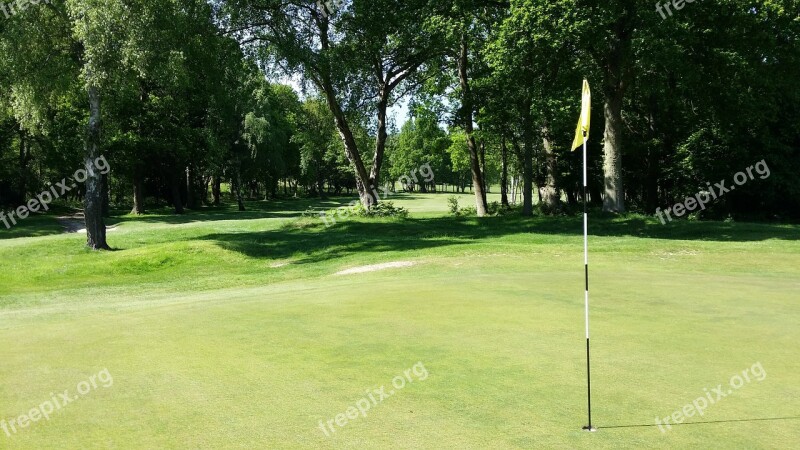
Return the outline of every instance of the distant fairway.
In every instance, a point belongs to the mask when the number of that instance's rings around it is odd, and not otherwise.
[[[9,437],[0,429],[0,448],[697,448],[793,448],[800,437],[800,226],[676,222],[667,226],[645,217],[593,218],[590,227],[594,411],[598,434],[585,434],[585,387],[582,226],[580,217],[455,219],[446,216],[447,194],[398,195],[391,199],[413,211],[409,220],[345,220],[328,229],[318,219],[297,217],[316,201],[304,200],[248,204],[250,211],[239,214],[228,208],[178,216],[117,217],[108,243],[118,251],[94,254],[82,248],[84,236],[59,234],[0,240],[0,421],[14,418],[106,368],[113,377],[113,386],[99,388]],[[666,417],[759,361],[767,378],[746,384],[697,416],[663,434],[654,423],[655,417]],[[326,437],[318,425],[345,411],[368,392],[386,384],[419,361],[429,373]],[[344,269],[397,261],[413,262],[414,266],[335,276]],[[54,232],[53,223],[39,218],[22,235]],[[341,199],[326,203],[325,208],[348,203]],[[470,195],[463,195],[462,206],[470,206]]]

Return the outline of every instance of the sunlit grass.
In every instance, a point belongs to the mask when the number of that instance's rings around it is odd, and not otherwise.
[[[796,349],[800,316],[800,227],[751,224],[678,222],[665,226],[645,217],[593,217],[591,231],[594,413],[598,434],[581,433],[585,420],[585,369],[583,333],[583,261],[580,217],[453,219],[446,216],[448,194],[413,194],[389,199],[413,211],[408,221],[348,219],[328,228],[318,219],[297,217],[316,203],[310,199],[251,203],[243,214],[228,206],[175,217],[160,209],[144,217],[115,216],[109,238],[113,252],[97,253],[83,249],[83,235],[65,234],[0,241],[0,414],[0,420],[16,417],[106,367],[114,377],[113,386],[92,392],[50,417],[8,437],[0,430],[1,448],[343,448],[640,448],[644,447],[789,448],[800,438],[800,371]],[[765,381],[750,383],[690,421],[713,422],[678,427],[663,435],[654,423],[759,361],[767,372]],[[407,387],[327,438],[318,426],[419,361],[425,364],[430,378]],[[334,275],[343,269],[392,261],[414,261],[414,267],[345,276]],[[325,209],[350,200],[330,199]]]

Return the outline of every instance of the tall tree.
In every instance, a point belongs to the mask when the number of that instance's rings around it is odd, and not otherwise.
[[[300,71],[311,84],[325,97],[344,145],[345,153],[352,166],[362,204],[369,207],[376,203],[375,187],[383,160],[386,137],[386,111],[393,98],[393,91],[417,71],[435,51],[437,40],[425,37],[434,29],[419,21],[420,12],[429,8],[429,0],[414,0],[399,3],[387,2],[380,8],[372,2],[358,0],[343,2],[330,11],[307,1],[237,0],[227,3],[225,21],[244,44],[250,46],[265,61],[273,61],[288,72]],[[366,101],[374,101],[377,133],[372,166],[368,168],[357,143],[351,116]]]
[[[625,194],[623,182],[623,153],[625,136],[623,118],[623,110],[625,95],[632,81],[635,65],[633,42],[636,34],[641,27],[641,21],[644,15],[657,16],[649,8],[645,9],[640,2],[633,0],[615,0],[597,3],[592,0],[588,11],[595,20],[584,22],[590,24],[585,30],[583,43],[602,74],[600,88],[603,98],[603,111],[605,120],[604,141],[604,187],[603,208],[605,212],[625,212]]]

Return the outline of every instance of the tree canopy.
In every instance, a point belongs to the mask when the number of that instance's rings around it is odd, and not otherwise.
[[[170,205],[176,213],[226,202],[225,191],[244,210],[247,198],[268,200],[281,196],[324,196],[355,192],[368,209],[381,199],[373,193],[426,163],[437,173],[433,184],[413,187],[424,191],[469,188],[475,193],[477,215],[487,214],[486,192],[499,184],[506,202],[509,185],[522,185],[522,214],[531,215],[537,203],[545,214],[565,211],[580,201],[580,161],[569,147],[578,113],[581,81],[587,78],[594,91],[594,129],[589,141],[589,200],[609,212],[639,211],[650,215],[762,161],[772,169],[768,178],[724,196],[699,214],[703,217],[797,218],[800,214],[800,190],[793,180],[800,167],[800,90],[800,5],[797,0],[695,2],[667,15],[634,0],[593,1],[481,0],[430,1],[346,0],[327,5],[309,0],[70,0],[36,4],[0,20],[0,204],[9,209],[22,204],[49,184],[104,155],[113,169],[108,175],[94,173],[70,195],[84,203],[89,247],[107,248],[103,218],[110,208],[124,208],[141,215],[157,205]],[[402,102],[410,107],[397,127],[390,112]]]

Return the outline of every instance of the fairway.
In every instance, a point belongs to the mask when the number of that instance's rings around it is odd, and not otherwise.
[[[795,449],[800,441],[800,110],[800,0],[700,2],[687,1],[403,0],[0,0],[0,365],[0,450],[423,449]]]
[[[580,217],[522,218],[518,216],[455,219],[447,216],[447,194],[398,194],[391,200],[411,211],[409,219],[345,219],[328,228],[318,218],[301,216],[308,208],[346,204],[350,199],[251,202],[243,214],[222,207],[184,215],[113,216],[108,239],[115,251],[98,253],[82,248],[86,235],[52,233],[52,223],[33,223],[27,236],[0,241],[0,420],[12,420],[67,390],[76,397],[81,382],[88,391],[41,420],[0,435],[0,448],[703,448],[792,448],[800,439],[800,303],[800,226],[680,221],[663,226],[655,219],[632,215],[592,217],[591,236],[593,417],[598,433],[581,432],[586,420],[582,223]],[[654,421],[672,414],[757,364],[764,370],[680,425],[660,429]],[[383,386],[388,397],[369,401],[369,409],[353,417],[353,407]],[[340,271],[391,262],[411,264],[337,276]],[[87,384],[92,376],[102,373],[104,382]]]

